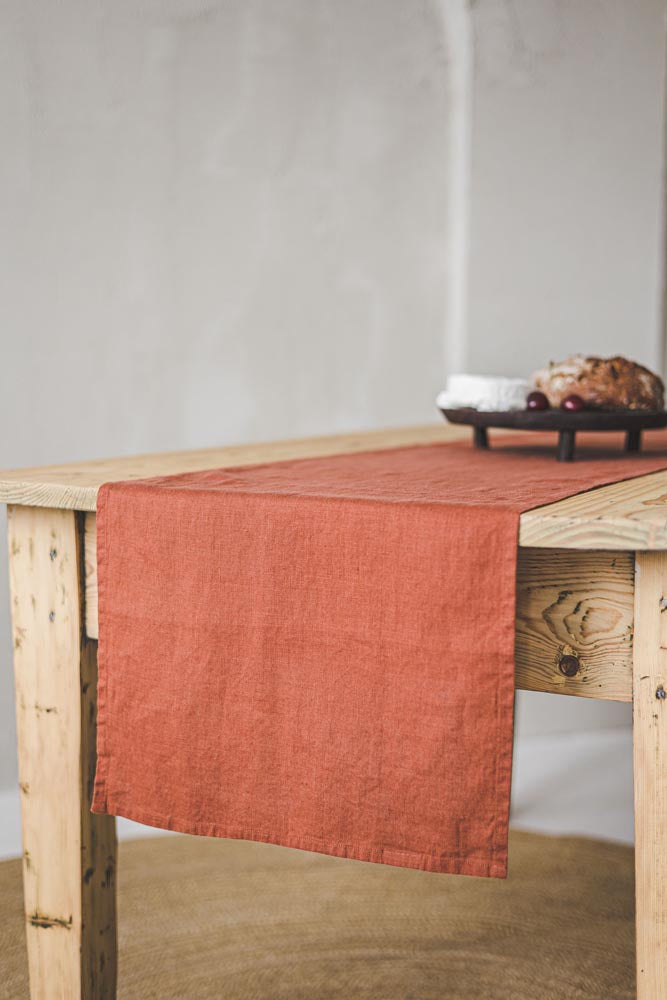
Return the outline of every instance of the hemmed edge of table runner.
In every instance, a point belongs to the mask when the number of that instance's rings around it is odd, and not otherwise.
[[[228,828],[215,823],[188,821],[135,808],[125,809],[109,800],[105,794],[95,793],[91,812],[112,815],[157,828],[190,835],[236,840],[244,840],[302,850],[346,859],[425,871],[430,873],[455,874],[484,877],[507,878],[507,852],[492,859],[448,856],[441,858],[421,853],[373,846],[319,842],[316,838],[280,836],[244,829]]]
[[[103,598],[106,582],[104,573],[100,573],[99,551],[101,546],[107,552],[106,523],[104,513],[110,484],[106,483],[99,487],[96,504],[98,617],[97,683],[96,700],[97,704],[96,723],[96,765],[91,804],[91,812],[119,815],[109,808],[106,790],[110,757],[107,747],[106,717],[107,697],[107,672],[105,668],[105,648],[104,637],[106,630],[104,610],[105,603]]]

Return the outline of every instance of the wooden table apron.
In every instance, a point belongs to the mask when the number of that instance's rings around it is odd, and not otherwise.
[[[116,992],[115,820],[89,813],[95,763],[97,613],[95,500],[101,482],[228,466],[448,440],[461,437],[461,429],[438,426],[57,466],[0,473],[0,501],[8,502],[9,550],[22,819],[24,888],[31,1000],[112,999]],[[667,1000],[667,763],[663,750],[667,727],[667,471],[601,488],[521,515],[516,627],[516,686],[520,688],[635,703],[633,731],[635,787],[637,942],[637,996],[643,1000]]]

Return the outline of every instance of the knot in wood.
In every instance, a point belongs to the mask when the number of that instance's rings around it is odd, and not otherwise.
[[[560,657],[558,667],[560,672],[567,677],[573,677],[580,671],[580,661],[576,656],[567,654]]]

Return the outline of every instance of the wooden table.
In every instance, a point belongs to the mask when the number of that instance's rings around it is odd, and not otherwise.
[[[97,615],[95,514],[97,491],[102,482],[257,462],[440,441],[462,436],[461,430],[443,425],[268,444],[148,456],[0,472],[0,501],[8,502],[9,551],[23,840],[23,867],[31,1000],[70,1000],[114,997],[116,983],[115,820],[88,811],[95,766]],[[642,1000],[667,1000],[667,591],[667,471],[595,490],[527,513],[521,516],[517,590],[516,645],[516,687],[527,689],[634,703],[634,743],[638,997]]]

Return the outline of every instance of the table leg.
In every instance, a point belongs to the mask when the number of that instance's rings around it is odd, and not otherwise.
[[[635,828],[637,977],[637,995],[640,1000],[667,1000],[667,637],[667,552],[649,552],[636,555],[634,650],[633,657],[633,717]]]
[[[114,817],[92,815],[89,809],[95,765],[97,645],[83,636],[83,575],[82,516],[71,511],[12,506],[8,512],[11,592],[23,846],[23,873],[31,1000],[113,1000],[116,986],[115,866],[117,861]]]

